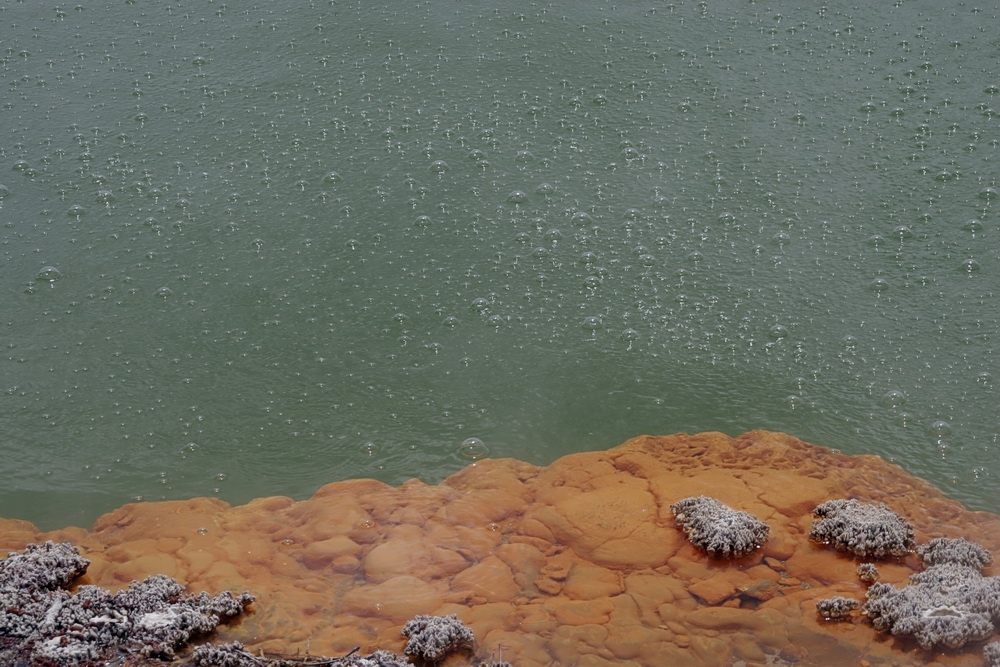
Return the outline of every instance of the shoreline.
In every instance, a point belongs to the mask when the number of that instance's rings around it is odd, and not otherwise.
[[[216,641],[240,641],[250,649],[289,655],[309,649],[312,655],[343,655],[360,644],[362,652],[401,649],[398,625],[418,614],[456,615],[477,634],[477,656],[486,660],[502,646],[504,658],[515,665],[582,664],[721,664],[741,660],[750,666],[780,659],[807,665],[836,656],[839,664],[908,665],[935,660],[944,665],[982,665],[980,649],[924,651],[911,640],[884,636],[859,616],[833,624],[816,618],[815,601],[833,596],[864,597],[865,586],[854,573],[860,560],[808,540],[812,509],[835,497],[885,503],[914,524],[918,543],[941,537],[973,539],[1000,558],[1000,516],[968,510],[929,484],[876,456],[848,456],[777,433],[756,430],[733,438],[717,433],[634,438],[609,450],[568,455],[543,468],[509,459],[481,459],[436,486],[413,480],[397,487],[366,479],[330,483],[302,502],[277,495],[234,507],[214,498],[128,504],[99,518],[91,531],[73,527],[42,533],[28,522],[0,519],[0,548],[19,549],[31,541],[71,541],[93,562],[82,581],[116,590],[156,573],[174,577],[191,591],[250,590],[257,598],[255,612],[238,624],[221,628]],[[770,524],[772,533],[760,548],[731,560],[711,557],[690,544],[674,524],[669,504],[697,494],[713,496]],[[901,584],[921,566],[914,554],[877,561],[884,581]]]

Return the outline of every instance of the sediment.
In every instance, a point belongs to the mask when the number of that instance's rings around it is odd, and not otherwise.
[[[858,613],[836,622],[817,615],[816,602],[835,596],[863,600],[868,586],[856,573],[861,562],[877,562],[880,582],[902,585],[924,567],[915,553],[868,561],[809,539],[813,508],[833,498],[884,504],[913,524],[916,541],[964,537],[1000,557],[1000,516],[968,510],[927,483],[876,456],[847,456],[775,432],[753,431],[734,438],[718,433],[639,436],[607,451],[573,454],[542,468],[510,459],[484,459],[434,486],[414,480],[397,487],[366,479],[330,483],[304,501],[268,496],[237,507],[212,498],[126,505],[100,518],[90,531],[74,527],[41,533],[29,522],[0,518],[0,549],[16,550],[48,540],[77,544],[91,565],[79,582],[118,590],[156,573],[174,577],[190,591],[250,590],[257,598],[248,617],[219,631],[214,641],[241,641],[251,652],[332,656],[383,649],[400,653],[406,642],[399,629],[415,615],[454,615],[475,631],[474,655],[481,660],[502,659],[518,667],[553,665],[831,665],[982,665],[982,642],[957,650],[922,650],[914,640],[879,633]],[[762,546],[736,558],[718,558],[691,544],[675,524],[670,504],[703,494],[764,521],[771,531]],[[469,664],[467,654],[440,664]]]

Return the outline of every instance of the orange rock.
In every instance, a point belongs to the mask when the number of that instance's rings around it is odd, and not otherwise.
[[[456,613],[477,633],[476,660],[503,659],[524,667],[558,664],[656,666],[761,665],[776,658],[808,664],[912,665],[933,659],[942,665],[971,666],[982,662],[975,650],[928,655],[878,634],[860,616],[843,623],[824,623],[815,614],[816,600],[838,594],[861,599],[866,589],[856,576],[858,560],[807,540],[813,506],[832,498],[855,497],[870,502],[886,501],[915,524],[919,542],[938,536],[963,536],[983,544],[1000,564],[1000,516],[970,512],[879,457],[842,455],[783,434],[755,431],[733,438],[720,433],[638,437],[608,451],[573,454],[542,468],[508,459],[479,460],[436,487],[413,480],[397,488],[369,479],[326,484],[310,499],[297,502],[285,497],[262,498],[234,508],[213,498],[127,505],[99,519],[90,533],[77,528],[40,533],[29,523],[0,519],[0,544],[11,550],[47,539],[72,539],[93,563],[80,582],[119,588],[158,572],[177,577],[192,590],[249,589],[259,598],[252,615],[220,630],[218,639],[289,654],[309,648],[313,655],[344,655],[353,648],[402,650],[401,628],[413,615]],[[738,559],[711,558],[690,544],[675,526],[669,505],[685,497],[705,494],[758,516],[772,527],[764,547]],[[883,581],[900,584],[921,567],[915,556],[878,562]],[[445,667],[469,664],[473,656],[460,655],[441,663]]]
[[[344,556],[356,557],[361,551],[361,547],[343,534],[308,544],[301,554],[300,559],[305,566],[314,570],[329,567],[333,561]]]
[[[737,594],[737,585],[733,583],[730,579],[722,577],[713,577],[713,578],[701,580],[696,580],[688,586],[688,590],[709,605],[717,605],[721,603],[725,600]]]
[[[590,600],[602,597],[612,597],[618,595],[623,589],[620,574],[602,567],[577,565],[571,569],[563,588],[563,594],[570,598],[577,600]]]
[[[507,602],[516,596],[521,590],[515,581],[512,571],[503,561],[496,557],[489,557],[483,561],[465,569],[453,577],[450,585],[453,592],[458,595],[459,599],[472,600],[477,600],[481,602]]]
[[[430,572],[434,572],[434,578],[450,576],[465,569],[469,563],[458,553],[437,547],[427,543],[421,530],[417,526],[407,525],[398,527],[408,529],[394,531],[389,540],[371,549],[363,558],[365,576],[369,582],[380,583],[399,575],[424,576]]]
[[[607,624],[614,609],[614,602],[608,598],[600,598],[596,600],[584,601],[569,601],[555,607],[554,614],[557,621],[561,624],[575,626],[593,624],[603,625]]]
[[[603,646],[609,633],[604,626],[595,624],[583,625],[559,625],[554,631],[547,645],[549,652],[555,659],[555,663],[559,665],[607,665],[611,656],[610,652]],[[588,605],[593,603],[570,603],[578,605]]]
[[[578,494],[563,500],[553,507],[543,507],[533,516],[549,527],[559,541],[568,545],[583,558],[607,567],[651,567],[665,562],[677,543],[677,534],[664,528],[656,523],[657,507],[651,494],[634,484],[623,484]]]
[[[395,577],[377,585],[355,587],[346,593],[342,599],[345,611],[360,617],[376,617],[403,622],[418,614],[431,613],[443,603],[443,595],[438,589],[414,577],[405,575]]]

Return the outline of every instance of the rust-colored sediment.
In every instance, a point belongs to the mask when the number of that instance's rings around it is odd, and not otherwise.
[[[0,519],[0,548],[12,550],[46,539],[73,541],[93,563],[83,581],[116,589],[157,572],[173,576],[193,591],[250,590],[258,597],[254,613],[238,625],[223,628],[218,640],[243,642],[252,650],[341,656],[356,647],[402,651],[401,625],[416,614],[456,614],[475,631],[481,658],[499,655],[516,666],[567,665],[762,665],[781,660],[808,665],[982,665],[980,642],[958,652],[924,652],[911,643],[882,635],[861,619],[829,623],[817,619],[815,601],[837,595],[863,599],[865,587],[856,574],[858,560],[807,540],[813,507],[834,497],[884,502],[915,524],[918,541],[961,536],[980,543],[1000,558],[1000,516],[969,511],[931,486],[876,456],[845,456],[780,433],[754,431],[734,438],[718,433],[638,437],[608,451],[573,454],[542,468],[510,459],[478,461],[435,487],[414,480],[396,488],[369,479],[330,483],[305,502],[274,496],[235,507],[211,498],[127,505],[97,520],[91,533],[75,527],[40,534],[29,522]],[[684,497],[705,494],[768,522],[771,536],[763,548],[734,561],[711,559],[691,546],[675,526],[668,506]],[[913,556],[879,563],[882,581],[901,584],[920,566]],[[442,664],[467,664],[466,656]]]

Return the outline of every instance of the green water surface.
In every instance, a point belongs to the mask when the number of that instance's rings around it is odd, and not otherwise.
[[[998,124],[1000,43],[996,3],[710,2],[260,2],[97,0],[61,4],[0,1],[0,345],[1,516],[31,519],[44,527],[83,524],[125,502],[215,495],[233,503],[276,493],[303,499],[323,483],[355,477],[436,482],[483,453],[544,464],[565,453],[611,446],[637,434],[771,428],[850,453],[879,453],[974,508],[1000,511],[998,320],[1000,305]]]

